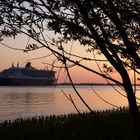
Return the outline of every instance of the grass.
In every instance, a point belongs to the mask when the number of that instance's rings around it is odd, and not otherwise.
[[[118,110],[116,110],[96,111],[96,115],[91,113],[76,114],[72,114],[57,116],[44,116],[29,118],[24,119],[20,118],[12,122],[10,121],[6,121],[1,124],[0,125],[0,140],[133,140],[131,139],[136,140],[135,135],[129,113],[127,109],[126,108],[122,108]]]

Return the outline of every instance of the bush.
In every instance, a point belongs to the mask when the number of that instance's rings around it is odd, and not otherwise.
[[[71,114],[66,115],[54,116],[44,116],[29,118],[24,119],[20,118],[12,122],[11,121],[7,121],[3,122],[0,126],[0,139],[3,140],[60,140],[70,140],[74,139],[83,140],[117,140],[115,139],[124,140],[135,140],[135,135],[129,113],[127,109],[125,108],[121,108],[118,110],[113,110],[97,111],[94,113]]]

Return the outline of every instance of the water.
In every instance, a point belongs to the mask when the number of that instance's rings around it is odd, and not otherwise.
[[[89,111],[88,110],[76,94],[71,86],[57,86],[55,87],[52,86],[48,87],[0,87],[0,122],[4,121],[5,120],[13,120],[20,117],[26,118],[27,117],[37,116],[44,115],[58,115],[62,114],[75,113],[77,112],[72,103],[68,100],[64,94],[65,93],[66,93],[68,97],[70,94],[72,98],[77,107],[81,112],[85,111]],[[92,88],[97,92],[99,96],[110,103],[120,107],[121,106],[126,106],[128,105],[127,100],[126,98],[116,92],[112,87],[108,86],[77,86],[78,91],[82,97],[93,110],[99,110],[115,108],[114,106],[108,104],[102,100],[93,92]],[[124,94],[120,88],[116,86],[115,87]],[[137,94],[138,96],[139,92],[139,90]]]

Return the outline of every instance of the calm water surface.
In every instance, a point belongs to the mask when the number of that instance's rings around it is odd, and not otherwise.
[[[77,107],[78,107],[81,112],[85,111],[89,111],[88,110],[81,101],[76,94],[71,86],[58,86],[54,87],[53,86],[49,87],[0,87],[0,122],[1,122],[5,120],[12,120],[21,117],[27,117],[43,115],[51,115],[55,114],[56,115],[72,113],[76,113],[76,111],[72,103],[64,96],[63,92],[64,92],[68,95],[70,94]],[[114,108],[113,106],[108,104],[102,100],[100,99],[102,98],[110,103],[120,107],[121,106],[127,106],[127,99],[115,91],[112,87],[108,86],[77,86],[78,91],[82,97],[93,110],[100,110]],[[122,94],[124,94],[122,90],[119,87],[115,86]],[[93,89],[97,92],[99,96],[96,95],[93,91]],[[138,90],[137,94],[138,98],[140,93]]]

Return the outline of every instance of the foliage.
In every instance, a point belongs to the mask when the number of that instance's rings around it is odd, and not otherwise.
[[[140,6],[138,1],[124,0],[114,0],[110,2],[110,0],[91,0],[85,1],[77,0],[46,0],[48,1],[41,0],[37,1],[33,0],[8,0],[4,1],[1,1],[1,7],[0,11],[1,19],[0,23],[1,27],[1,36],[14,36],[18,33],[24,32],[35,39],[41,39],[40,34],[48,28],[62,35],[65,40],[78,40],[84,45],[90,45],[96,49],[100,49],[103,54],[107,51],[109,52],[108,55],[113,55],[114,57],[112,61],[118,61],[118,57],[124,58],[127,60],[129,59],[131,63],[135,63],[139,67],[138,57],[136,52],[139,53],[140,43],[139,35],[140,31],[140,19],[139,15],[140,11]],[[114,56],[117,52],[118,56]]]
[[[30,118],[26,119],[22,119],[22,118],[18,119],[13,122],[7,121],[1,124],[0,129],[0,136],[1,140],[26,140],[24,139],[31,140],[40,140],[38,139],[46,140],[44,139],[55,140],[62,139],[69,140],[74,139],[85,140],[94,140],[92,139],[100,140],[104,139],[105,140],[115,140],[117,139],[122,140],[127,139],[127,140],[131,139],[135,140],[135,135],[130,117],[129,116],[128,110],[122,108],[118,110],[108,110],[99,112],[98,110],[96,113],[98,118],[94,117],[92,113],[74,114],[65,115],[57,116],[43,116]],[[104,125],[99,122],[99,118],[103,120],[108,127],[113,131],[114,135],[104,127]]]
[[[46,1],[42,0],[37,1],[35,0],[9,0],[3,1],[1,0],[0,3],[0,24],[1,28],[0,37],[7,36],[15,36],[20,33],[23,33],[29,36],[38,42],[41,46],[36,45],[36,46],[30,44],[25,50],[26,51],[37,49],[43,46],[49,49],[54,53],[54,48],[48,46],[48,42],[44,34],[48,29],[53,31],[60,36],[57,41],[53,38],[51,44],[58,46],[58,52],[63,48],[61,43],[72,40],[77,40],[83,45],[87,45],[92,46],[91,51],[100,50],[101,53],[104,54],[107,59],[116,71],[121,75],[123,75],[121,71],[125,71],[124,67],[128,66],[132,69],[139,68],[140,66],[139,61],[140,63],[139,55],[140,41],[139,36],[140,30],[140,19],[139,15],[140,11],[140,6],[139,1],[132,0],[114,0],[110,2],[110,0],[52,0],[53,1],[47,0]],[[58,42],[61,42],[59,45]],[[58,54],[60,58],[60,54]]]
[[[140,135],[138,130],[140,129],[140,122],[137,104],[136,102],[135,91],[136,88],[133,89],[130,77],[126,68],[127,67],[137,73],[140,74],[138,70],[135,70],[140,68],[140,59],[139,55],[140,49],[140,2],[137,0],[4,0],[6,1],[0,0],[0,38],[7,36],[15,36],[20,33],[24,33],[39,43],[40,46],[36,45],[28,45],[25,51],[31,51],[38,48],[45,47],[49,50],[64,64],[70,80],[70,75],[67,67],[68,61],[75,65],[81,66],[83,68],[87,70],[97,74],[114,82],[122,86],[125,91],[126,92],[129,104],[129,107],[135,127],[136,132],[140,140]],[[96,71],[92,68],[87,67],[79,62],[83,60],[90,60],[82,56],[76,56],[77,59],[82,58],[79,61],[71,59],[72,58],[68,56],[75,56],[73,54],[66,52],[63,44],[73,40],[74,41],[79,41],[83,45],[88,45],[92,54],[96,50],[104,55],[112,67],[112,68],[106,64],[103,65],[104,70],[105,74],[100,68],[100,72]],[[49,42],[46,38],[46,34],[47,30],[55,31],[53,32],[59,36],[55,39],[50,39],[48,36]],[[108,73],[113,71],[116,71],[120,76],[122,81],[121,82],[109,76]],[[78,93],[75,88],[76,93]]]

